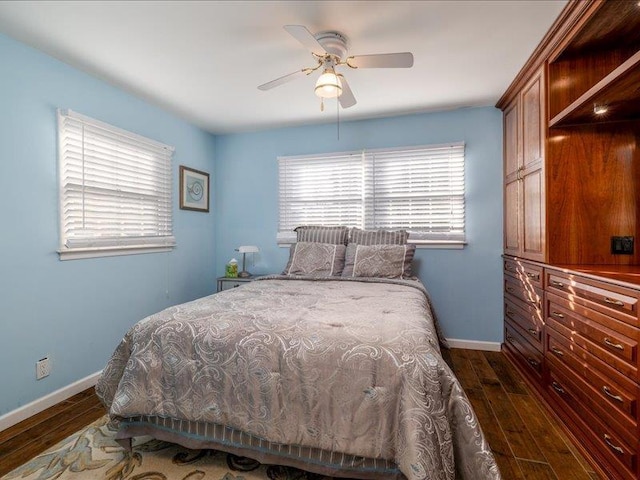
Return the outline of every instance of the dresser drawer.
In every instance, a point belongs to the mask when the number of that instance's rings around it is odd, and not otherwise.
[[[530,285],[524,284],[518,280],[506,275],[504,277],[504,291],[509,294],[519,299],[528,305],[530,305],[538,309],[542,309],[542,305],[543,291]]]
[[[539,382],[541,380],[543,371],[543,353],[537,350],[518,329],[507,317],[505,320],[505,342],[508,347],[520,361],[521,365]]]
[[[546,334],[547,350],[546,355],[547,363],[555,361],[564,365],[592,387],[595,391],[594,396],[599,403],[613,409],[612,415],[620,416],[620,423],[627,423],[630,428],[637,428],[638,420],[638,399],[640,395],[640,389],[636,383],[612,368],[574,343],[568,338],[556,331],[552,325],[545,330]]]
[[[540,351],[543,349],[543,320],[542,311],[526,304],[515,297],[505,295],[504,303],[505,313],[505,317],[509,319],[513,325],[517,326],[523,335],[527,336],[532,345]]]
[[[613,428],[602,421],[586,403],[581,400],[585,397],[580,394],[580,386],[576,385],[573,378],[553,363],[548,364],[549,374],[549,382],[547,386],[547,390],[553,400],[555,400],[587,437],[588,441],[597,447],[593,453],[612,465],[614,470],[620,473],[616,478],[635,479],[637,470],[637,438],[630,447],[621,436],[621,428]],[[633,430],[632,434],[637,435],[637,431]]]
[[[504,258],[504,272],[509,275],[519,280],[524,283],[531,285],[532,289],[534,287],[539,289],[543,289],[543,268],[540,266],[512,258]]]
[[[571,330],[575,342],[596,356],[615,368],[627,374],[636,375],[638,368],[638,337],[640,330],[606,317],[600,319],[602,315],[580,306],[558,296],[548,293],[546,298],[548,319],[559,323]],[[591,346],[586,346],[588,341]]]
[[[570,300],[574,303],[585,306],[594,310],[632,325],[636,327],[640,326],[638,319],[638,292],[630,289],[554,270],[546,269],[546,290],[550,292]]]

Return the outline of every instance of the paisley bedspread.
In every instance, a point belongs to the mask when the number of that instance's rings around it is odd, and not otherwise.
[[[129,330],[109,361],[95,389],[114,421],[121,426],[131,419],[147,418],[191,422],[195,425],[222,425],[263,441],[322,451],[388,461],[409,479],[497,479],[501,476],[470,404],[459,383],[440,355],[439,339],[426,292],[420,282],[404,280],[364,281],[338,278],[326,279],[295,278],[275,276],[170,308],[145,318]]]

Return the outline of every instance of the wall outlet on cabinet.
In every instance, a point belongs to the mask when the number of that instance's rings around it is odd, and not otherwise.
[[[634,251],[634,236],[611,236],[611,253],[615,255],[633,255]]]
[[[51,374],[51,365],[48,357],[45,357],[36,362],[36,380],[39,380]]]

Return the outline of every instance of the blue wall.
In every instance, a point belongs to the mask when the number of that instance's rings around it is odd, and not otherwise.
[[[216,138],[216,273],[222,276],[225,262],[235,255],[234,248],[240,245],[258,245],[261,251],[251,269],[255,274],[280,273],[286,264],[289,251],[276,245],[278,207],[277,156],[442,143],[466,141],[466,217],[468,245],[462,250],[419,249],[416,255],[417,273],[428,289],[447,338],[498,342],[502,341],[502,180],[502,134],[501,113],[496,109],[487,107],[341,123],[339,141],[335,124],[280,129],[262,132],[220,136]]]
[[[291,128],[215,137],[162,110],[0,34],[0,104],[4,109],[0,121],[0,320],[0,416],[101,369],[127,329],[138,320],[165,307],[213,293],[216,279],[238,245],[255,244],[262,249],[251,269],[256,273],[281,272],[289,251],[276,245],[277,213],[277,163],[276,156],[466,141],[467,247],[462,250],[419,250],[416,257],[418,275],[429,289],[446,337],[501,342],[502,161],[500,112],[490,107],[341,123],[339,141],[335,124]],[[58,232],[56,108],[68,108],[97,119],[174,146],[174,231],[178,245],[174,252],[67,261],[57,259]],[[211,214],[178,210],[178,165],[185,165],[211,173],[212,188]],[[46,355],[52,360],[52,375],[36,382],[34,362]]]
[[[2,229],[0,240],[0,415],[76,381],[101,369],[128,328],[136,321],[167,306],[215,292],[214,257],[214,214],[178,210],[178,166],[182,164],[209,172],[214,182],[214,137],[163,111],[5,36],[0,35],[0,106],[0,218]],[[58,234],[56,111],[58,107],[67,108],[175,147],[174,166],[174,231],[178,246],[173,252],[80,260],[60,261],[57,254]],[[35,362],[46,355],[52,360],[52,374],[43,380],[35,381]]]

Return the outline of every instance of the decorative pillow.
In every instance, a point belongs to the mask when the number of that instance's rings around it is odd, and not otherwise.
[[[409,233],[405,230],[364,230],[357,228],[351,228],[349,243],[352,243],[362,245],[378,245],[382,244],[389,245],[403,245],[407,244]]]
[[[329,276],[340,276],[344,267],[345,254],[346,246],[326,243],[306,242],[298,242],[291,246],[289,261],[283,273],[285,275],[307,275],[320,277]]]
[[[335,227],[319,226],[300,226],[293,230],[297,233],[297,242],[307,242],[322,243],[342,245],[346,245],[348,240],[349,231],[348,227],[340,226]]]
[[[345,266],[341,276],[346,277],[374,277],[407,279],[412,277],[411,264],[415,251],[415,244],[397,245],[360,245],[353,243],[349,243],[346,250],[345,261]]]

